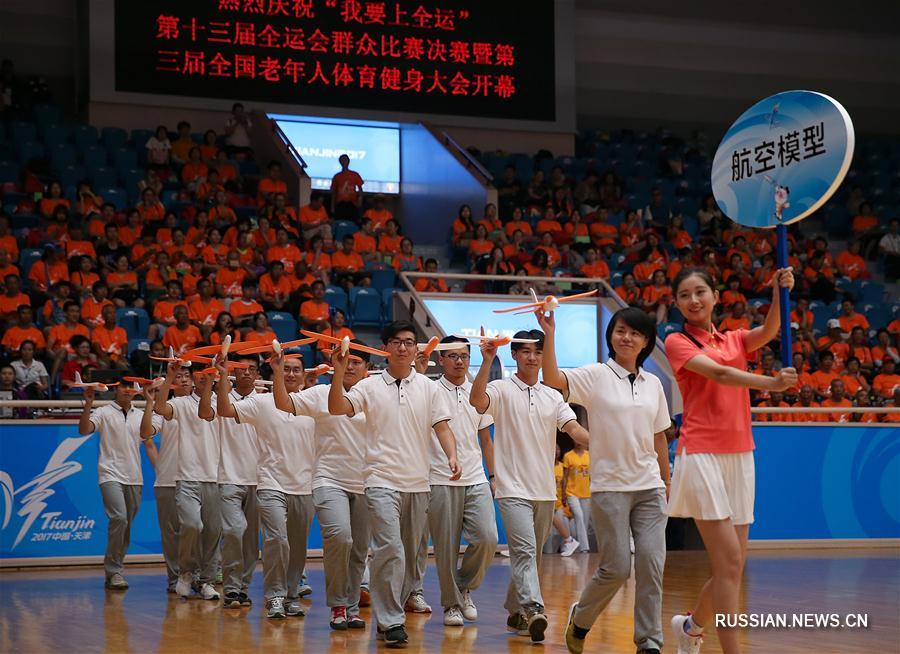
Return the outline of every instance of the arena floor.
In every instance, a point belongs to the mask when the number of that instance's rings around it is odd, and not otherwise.
[[[82,568],[5,571],[0,574],[0,651],[39,654],[55,652],[229,652],[366,652],[380,649],[370,628],[363,632],[336,632],[329,630],[321,562],[311,562],[308,571],[314,592],[307,602],[308,617],[273,622],[262,616],[261,574],[255,575],[251,595],[255,603],[251,610],[222,611],[217,602],[185,601],[165,593],[165,574],[160,565],[130,566],[126,575],[131,587],[125,594],[104,591],[101,568]],[[762,654],[808,652],[844,654],[852,652],[900,652],[900,550],[807,550],[794,552],[752,551],[747,565],[742,604],[751,613],[868,613],[867,629],[757,629],[743,632],[744,651]],[[506,634],[503,602],[508,576],[508,559],[497,557],[482,587],[474,595],[479,611],[479,622],[463,628],[443,628],[440,615],[408,616],[409,652],[536,652],[528,639]],[[576,599],[584,579],[594,571],[597,555],[576,555],[568,559],[550,555],[543,560],[542,585],[550,623],[543,652],[566,652],[563,637],[566,609]],[[709,572],[704,552],[670,552],[666,568],[663,612],[666,638],[671,614],[687,610]],[[634,585],[630,581],[620,592],[588,636],[586,652],[634,652],[631,629]],[[434,606],[439,598],[436,575],[431,568],[426,575],[425,597]],[[722,652],[714,634],[707,635],[702,654]]]

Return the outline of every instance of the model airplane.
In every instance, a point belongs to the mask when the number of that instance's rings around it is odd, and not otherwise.
[[[256,342],[249,344],[240,344],[234,347],[233,351],[243,354],[252,354],[273,352],[277,354],[284,350],[303,346],[314,342],[317,340],[311,337],[302,339],[280,343],[277,339],[273,339],[271,343],[267,344],[263,344]]]
[[[353,350],[365,352],[383,357],[389,357],[391,353],[374,348],[350,342],[350,338],[346,336],[342,339],[337,338],[318,333],[305,330],[299,330],[303,335],[317,340],[339,346],[342,355],[346,355],[349,350]]]
[[[444,343],[440,343],[440,340],[436,335],[430,339],[428,343],[418,343],[417,345],[420,350],[422,355],[427,359],[434,351],[443,351],[455,349],[459,349],[463,344],[456,342]]]
[[[131,376],[124,376],[123,381],[129,382],[141,385],[148,385],[153,383],[164,379],[163,377],[159,377],[156,379],[149,379],[141,377]]]
[[[543,300],[539,300],[534,289],[530,289],[534,302],[527,304],[504,309],[494,310],[495,313],[503,313],[516,312],[516,315],[536,312],[541,311],[545,313],[556,310],[562,303],[594,295],[598,293],[597,289],[586,292],[559,298],[552,295],[547,295]]]
[[[75,382],[69,387],[76,388],[93,389],[100,392],[107,392],[111,388],[119,385],[118,381],[117,383],[87,382],[83,381],[79,372],[76,369],[75,374]]]
[[[168,352],[168,357],[156,357],[151,355],[148,357],[152,360],[170,363],[175,362],[179,363],[183,367],[191,367],[191,361],[182,357],[176,357],[174,353],[174,349],[170,345]]]
[[[482,325],[480,336],[454,335],[460,338],[473,339],[489,343],[497,347],[501,347],[511,343],[537,343],[539,339],[523,338],[514,338],[511,336],[499,336],[493,337],[485,335],[484,327]]]

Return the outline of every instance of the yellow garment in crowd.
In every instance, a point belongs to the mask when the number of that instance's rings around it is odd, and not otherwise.
[[[568,475],[566,483],[566,489],[567,495],[579,498],[590,498],[591,494],[590,489],[590,461],[589,452],[585,450],[580,456],[573,450],[566,453],[563,458],[563,465]]]

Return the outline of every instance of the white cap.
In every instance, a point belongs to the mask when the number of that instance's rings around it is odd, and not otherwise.
[[[831,329],[834,328],[841,328],[841,325],[839,320],[834,318],[827,321],[827,328]]]
[[[799,329],[799,323],[795,322],[791,322],[790,324],[790,328],[795,330]]]

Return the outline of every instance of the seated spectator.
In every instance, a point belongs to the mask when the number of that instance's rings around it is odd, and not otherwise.
[[[253,315],[251,330],[247,331],[244,337],[244,341],[249,342],[255,341],[264,344],[269,344],[276,339],[276,334],[269,326],[268,319],[265,312],[258,312]]]
[[[834,365],[839,370],[843,368],[844,363],[849,356],[849,346],[844,340],[840,323],[838,319],[829,319],[826,324],[828,332],[817,340],[816,345],[821,357],[824,352],[830,352],[834,359]]]
[[[284,270],[290,273],[298,262],[304,259],[304,255],[297,246],[289,242],[289,238],[287,230],[283,227],[279,227],[276,231],[276,236],[275,243],[266,251],[266,258],[267,262],[279,261],[284,265]]]
[[[638,212],[634,210],[629,210],[626,214],[625,220],[620,224],[618,229],[619,239],[619,244],[626,255],[638,252],[643,246],[643,228],[640,221],[640,216]]]
[[[41,330],[36,327],[33,321],[33,311],[31,305],[23,304],[17,308],[17,323],[5,330],[0,344],[9,353],[14,355],[18,354],[22,345],[26,341],[31,341],[33,348],[33,353],[42,358],[46,347],[45,338]]]
[[[209,340],[212,345],[217,345],[221,344],[225,336],[231,336],[233,342],[241,342],[241,335],[234,322],[232,315],[226,311],[222,311],[216,318],[216,322],[209,336]]]
[[[39,201],[39,210],[41,215],[47,218],[53,216],[57,208],[61,206],[68,212],[71,208],[71,203],[63,195],[63,190],[61,185],[58,181],[54,181],[49,184],[46,195]]]
[[[106,275],[106,282],[111,293],[111,299],[118,307],[135,306],[142,307],[144,304],[143,299],[137,297],[138,285],[137,274],[130,267],[128,256],[121,254],[115,261],[117,267]]]
[[[821,405],[815,401],[815,391],[813,386],[809,384],[803,384],[800,389],[797,401],[792,405],[795,409],[799,407],[806,408],[820,408]],[[791,421],[800,423],[817,422],[824,422],[823,418],[828,414],[814,413],[793,413],[791,416]]]
[[[227,225],[231,225],[237,222],[237,215],[235,211],[229,204],[229,200],[227,192],[219,190],[215,196],[215,203],[208,213],[210,221],[221,230]]]
[[[9,275],[19,276],[20,272],[18,266],[11,262],[9,253],[5,248],[0,248],[0,279],[4,279]]]
[[[537,223],[534,230],[543,237],[544,233],[549,232],[552,236],[558,233],[562,232],[562,227],[555,214],[552,208],[548,207],[544,212],[542,218]]]
[[[128,336],[124,328],[117,325],[116,320],[116,309],[112,304],[108,304],[103,307],[102,314],[103,323],[93,329],[91,336],[91,343],[98,359],[104,367],[110,368],[128,369],[127,355],[128,351]]]
[[[55,380],[68,356],[75,355],[70,343],[73,336],[81,335],[89,339],[90,333],[87,327],[81,323],[80,306],[77,301],[71,300],[64,305],[65,321],[52,327],[48,330],[47,343],[48,354],[52,361],[50,378]]]
[[[267,169],[267,174],[259,180],[257,191],[257,201],[259,206],[274,203],[274,195],[280,193],[287,194],[287,185],[282,176],[282,172],[281,165],[274,160],[269,162]]]
[[[844,382],[840,379],[835,379],[831,381],[830,390],[827,397],[821,401],[821,406],[831,408],[852,407],[853,403],[845,394]],[[825,421],[843,423],[850,422],[851,413],[839,412],[827,414]]]
[[[668,315],[668,309],[672,302],[672,291],[671,287],[667,282],[665,274],[662,270],[658,269],[653,273],[652,282],[643,289],[642,298],[645,310],[649,313],[655,315],[657,324],[661,324],[667,321]]]
[[[117,233],[118,239],[124,247],[129,248],[133,247],[141,238],[144,226],[143,221],[137,209],[133,209],[127,212],[126,221],[125,225],[117,228]],[[107,238],[109,238],[109,226],[106,228]]]
[[[208,166],[202,159],[199,147],[194,146],[190,149],[187,161],[183,167],[181,173],[181,180],[189,191],[196,193],[199,186],[205,182],[209,172]]]
[[[800,327],[796,332],[795,338],[793,340],[792,348],[793,352],[802,354],[804,357],[809,358],[818,351],[810,329]],[[791,323],[792,328],[798,323]]]
[[[180,121],[176,126],[178,138],[171,142],[171,158],[177,165],[185,165],[189,160],[191,150],[198,146],[191,136],[191,125],[186,121]]]
[[[818,370],[811,374],[811,378],[814,385],[814,389],[819,396],[828,397],[831,391],[831,385],[834,380],[839,380],[840,376],[834,369],[834,356],[830,351],[820,352]]]
[[[173,313],[174,323],[167,328],[162,340],[165,347],[171,347],[177,356],[196,347],[201,342],[202,338],[201,334],[198,328],[190,323],[187,305],[180,303],[174,306]]]
[[[310,196],[310,200],[309,204],[300,207],[299,216],[300,228],[302,237],[307,241],[318,235],[326,241],[332,241],[332,232],[329,215],[324,205],[324,197],[322,193],[318,191],[313,191]]]
[[[146,188],[150,188],[154,190],[157,196],[161,194],[164,188],[164,183],[160,178],[160,174],[152,167],[147,168],[147,174],[145,178],[138,181],[137,184],[138,189],[142,192]]]
[[[836,294],[833,269],[824,266],[824,257],[822,253],[816,253],[803,271],[803,276],[807,284],[809,297],[814,300],[818,300],[828,303],[832,302]]]
[[[302,327],[304,329],[315,331],[322,331],[328,326],[330,306],[324,299],[325,295],[325,284],[319,280],[313,283],[311,288],[313,296],[312,299],[305,301],[300,307],[299,315]]]
[[[346,317],[343,311],[336,309],[333,314],[332,319],[330,324],[322,330],[321,334],[342,340],[345,336],[353,340],[357,337],[350,328],[346,326]],[[331,358],[333,345],[324,341],[319,341],[317,347],[325,360],[330,362]]]
[[[10,217],[0,210],[0,247],[8,254],[10,259],[17,262],[19,258],[19,248],[17,239],[11,232]]]
[[[226,298],[240,298],[243,294],[242,286],[248,277],[248,270],[242,266],[239,253],[235,250],[230,250],[228,256],[226,266],[220,267],[215,276],[217,297]]]
[[[331,263],[338,284],[352,286],[352,283],[364,269],[365,263],[361,255],[353,249],[355,240],[353,235],[346,235],[342,242],[342,248],[331,255]]]
[[[223,184],[218,170],[214,168],[208,169],[205,179],[197,184],[195,192],[196,198],[200,202],[205,203],[209,201],[213,201],[217,193],[226,191],[224,184]]]
[[[872,388],[877,395],[883,399],[890,399],[895,397],[895,391],[900,385],[900,375],[896,374],[896,365],[893,359],[889,359],[884,360],[879,374],[874,377],[872,383]]]
[[[883,328],[878,330],[876,337],[876,343],[872,350],[873,361],[876,368],[882,368],[884,360],[891,359],[896,363],[900,362],[900,351],[897,346],[893,344],[890,332]]]
[[[541,209],[547,206],[551,199],[549,186],[546,183],[544,174],[542,170],[536,170],[526,190],[526,202],[529,207],[537,207]]]
[[[329,273],[332,267],[332,260],[330,255],[323,251],[324,242],[321,236],[315,236],[309,243],[311,251],[306,254],[304,259],[307,264],[310,273],[317,277]]]
[[[378,258],[375,228],[374,222],[370,219],[364,217],[362,220],[361,229],[353,234],[353,250],[360,255],[364,262],[376,261]],[[334,258],[332,260],[334,266]]]
[[[4,293],[0,297],[0,321],[4,326],[15,320],[17,315],[18,307],[22,305],[30,305],[31,302],[29,296],[21,291],[21,280],[17,274],[7,274],[4,278]]]
[[[227,189],[235,189],[236,185],[239,180],[239,175],[236,166],[230,162],[225,150],[221,150],[217,155],[214,168],[217,172],[219,181]]]
[[[338,158],[342,170],[334,175],[331,182],[331,215],[338,220],[347,220],[358,222],[362,205],[362,189],[364,182],[358,173],[349,168],[350,160],[349,155],[343,154]]]
[[[25,399],[23,394],[18,391],[15,384],[16,376],[14,368],[10,365],[3,364],[0,368],[0,399],[4,400]],[[1,407],[0,410],[0,419],[21,418],[26,418],[28,415],[28,410],[24,408]]]
[[[863,256],[867,256],[869,246],[875,242],[879,236],[879,222],[869,202],[862,202],[859,208],[859,212],[851,221],[851,231],[856,240],[860,241],[862,246]]]
[[[582,277],[603,279],[609,283],[610,277],[610,271],[606,262],[599,257],[596,247],[590,246],[585,251],[585,262],[579,272]]]
[[[855,399],[855,406],[860,408],[872,406],[868,391],[860,389],[855,393],[847,393]],[[875,423],[879,422],[878,414],[868,412],[851,414],[851,421],[862,423]]]
[[[45,325],[45,333],[47,327],[65,322],[65,314],[64,307],[69,301],[77,299],[74,291],[74,287],[68,282],[60,282],[51,288],[51,293],[50,297],[43,306],[42,315]]]
[[[670,225],[666,232],[668,241],[678,250],[691,246],[693,239],[689,232],[684,227],[684,218],[679,210],[673,217]]]
[[[488,231],[483,223],[476,225],[474,238],[470,241],[468,247],[469,257],[473,260],[490,253],[494,246],[494,242],[488,239]]]
[[[397,273],[404,272],[420,272],[423,268],[421,257],[413,253],[413,244],[410,239],[404,237],[401,242],[401,252],[392,258],[392,265]]]
[[[751,330],[751,322],[745,311],[745,303],[739,300],[732,303],[729,313],[730,315],[721,320],[719,327],[719,331],[723,332],[730,331],[735,331],[741,329]]]
[[[222,235],[218,228],[212,227],[207,231],[207,243],[201,250],[201,255],[207,268],[211,271],[215,271],[225,265],[229,249],[222,241]]]
[[[531,260],[524,265],[527,275],[535,277],[551,277],[553,272],[549,269],[547,252],[543,249],[534,249]]]
[[[523,218],[523,213],[520,207],[516,207],[512,212],[512,218],[506,224],[504,229],[507,239],[511,240],[515,231],[520,231],[526,240],[533,236],[533,231],[530,223]]]
[[[503,227],[497,213],[497,207],[492,202],[485,205],[483,218],[476,222],[476,228],[479,224],[484,226],[490,239],[503,239]]]
[[[848,245],[848,250],[841,252],[836,259],[837,268],[843,276],[847,277],[852,280],[862,279],[866,279],[870,277],[865,260],[860,255],[860,241],[851,241]]]
[[[94,258],[86,255],[79,257],[76,265],[76,269],[70,274],[70,281],[74,288],[76,297],[80,298],[86,295],[90,295],[92,285],[100,280],[99,276],[94,270],[93,266]]]
[[[505,259],[504,249],[495,245],[489,256],[481,257],[475,262],[474,273],[494,276],[501,275],[511,275],[515,273],[515,265]],[[425,268],[426,272],[430,272],[429,267],[429,262],[434,262],[433,269],[437,270],[437,261],[431,258],[425,261]],[[442,285],[446,290],[446,285],[443,279],[439,279],[437,285],[439,289]],[[417,289],[420,282],[426,281],[431,282],[432,280],[419,279],[416,283]],[[499,292],[495,290],[491,292]]]
[[[792,323],[796,323],[800,329],[812,330],[815,317],[809,307],[809,299],[805,297],[801,297],[797,299],[795,307],[791,312],[790,319]]]
[[[261,214],[258,218],[256,227],[251,230],[253,237],[253,241],[256,247],[265,252],[270,248],[276,245],[277,235],[276,230],[267,216]]]
[[[552,269],[560,265],[561,257],[559,250],[555,247],[553,235],[550,231],[543,231],[541,234],[540,242],[536,247],[536,251],[540,250],[546,253],[547,259],[547,267]]]
[[[874,368],[874,361],[871,349],[868,345],[867,332],[862,326],[857,326],[852,329],[848,343],[848,358],[856,358],[858,361],[863,372],[868,375],[872,373]],[[853,395],[853,391],[848,391],[849,395]]]
[[[194,245],[188,242],[184,231],[180,228],[177,228],[172,231],[172,242],[165,250],[177,271],[190,270],[192,260],[199,258],[199,251]]]
[[[502,248],[505,259],[510,262],[514,270],[523,265],[530,260],[530,256],[526,249],[525,239],[522,231],[517,229],[513,233],[510,242],[505,244]]]
[[[21,342],[18,349],[19,359],[12,361],[11,365],[15,372],[16,388],[25,395],[26,399],[35,400],[48,398],[49,380],[47,371],[43,363],[34,358],[37,351],[35,342],[29,339]]]
[[[724,270],[721,277],[726,281],[732,278],[738,278],[738,289],[743,293],[752,293],[754,286],[754,279],[749,267],[746,266],[738,253],[733,253],[730,259],[729,267]]]
[[[900,411],[883,415],[883,422],[894,423],[900,423]],[[900,387],[895,387],[893,397],[893,402],[889,405],[885,405],[896,409],[900,409]]]
[[[96,356],[91,350],[91,343],[89,339],[81,335],[76,335],[71,338],[70,345],[74,352],[74,356],[67,361],[62,369],[60,377],[60,382],[63,389],[70,389],[75,382],[75,376],[77,372],[84,379],[91,379],[91,370],[97,370],[100,366]]]
[[[269,271],[261,276],[259,280],[259,295],[261,304],[266,311],[289,311],[290,296],[293,289],[290,279],[285,273],[284,263],[277,260],[269,263]]]
[[[452,240],[455,247],[464,249],[468,249],[470,242],[475,235],[475,225],[470,205],[465,204],[460,206],[457,217],[454,221],[452,227]]]
[[[175,280],[166,283],[166,294],[161,297],[154,303],[152,316],[155,322],[149,326],[148,337],[152,340],[161,337],[162,331],[158,328],[161,326],[167,328],[175,324],[174,308],[177,306],[184,303],[181,283]]]
[[[841,315],[839,315],[838,320],[843,333],[849,335],[852,331],[854,327],[862,327],[864,330],[868,330],[870,326],[868,321],[865,316],[856,312],[853,301],[848,298],[844,298],[841,304]]]
[[[147,151],[147,159],[149,167],[157,171],[168,170],[171,160],[172,143],[169,139],[167,127],[161,125],[156,128],[154,135],[146,142],[145,147]]]
[[[170,265],[170,261],[169,254],[165,251],[156,252],[155,260],[153,264],[146,270],[144,278],[147,291],[154,293],[164,293],[167,285],[171,281],[177,281],[179,277],[174,267]]]
[[[693,259],[693,250],[689,247],[678,249],[678,257],[672,260],[672,262],[666,267],[666,275],[671,280],[673,280],[683,268],[691,268],[695,266]]]
[[[734,304],[739,302],[746,306],[747,304],[747,299],[740,289],[740,278],[736,275],[731,275],[726,282],[726,290],[723,291],[720,297],[720,302],[725,312],[730,312]]]
[[[900,223],[896,219],[890,221],[887,233],[882,236],[878,242],[878,253],[884,257],[884,267],[886,280],[895,281],[900,279]]]
[[[229,156],[238,156],[242,158],[252,158],[253,151],[250,146],[251,142],[249,132],[252,125],[250,118],[245,112],[243,104],[239,103],[233,103],[231,114],[224,125],[224,131],[226,138],[226,148],[221,154],[227,152]]]
[[[316,277],[310,272],[306,263],[301,261],[294,268],[293,275],[289,275],[289,280],[291,284],[291,312],[295,314],[299,313],[299,305],[303,302],[312,298],[312,284],[316,281]],[[326,273],[320,273],[319,279],[325,284],[329,283]]]
[[[204,134],[202,143],[199,147],[202,160],[208,163],[214,162],[216,159],[220,149],[218,146],[218,138],[216,132],[210,128]]]
[[[32,293],[40,298],[47,295],[51,287],[61,282],[69,280],[69,270],[66,262],[55,245],[46,244],[41,259],[34,262],[29,271],[28,278],[31,284]]]
[[[231,302],[229,310],[235,325],[242,327],[250,325],[255,314],[263,311],[263,307],[256,301],[257,291],[257,285],[255,281],[245,280],[241,286],[241,297]]]
[[[440,292],[444,293],[449,292],[449,288],[443,278],[437,277],[431,277],[427,278],[420,278],[415,281],[415,289],[420,292]],[[425,272],[432,273],[437,273],[438,267],[437,259],[430,258],[425,261]]]
[[[76,193],[76,199],[75,212],[86,220],[96,216],[100,216],[104,206],[104,202],[102,197],[93,192],[89,181],[83,180],[78,182]]]
[[[372,199],[372,206],[363,213],[363,218],[371,220],[374,232],[378,233],[384,230],[388,222],[394,218],[392,213],[386,206],[386,200],[384,194],[378,193]]]
[[[224,303],[213,295],[213,282],[208,278],[200,278],[196,284],[197,296],[188,306],[188,316],[192,323],[199,328],[204,340],[208,340],[216,319],[224,310]]]
[[[582,222],[581,213],[577,210],[572,212],[570,220],[563,225],[563,231],[568,242],[575,245],[578,250],[583,250],[585,246],[591,242],[588,225]]]
[[[137,348],[132,353],[130,357],[130,363],[136,375],[151,379],[155,379],[166,375],[167,367],[167,363],[163,361],[156,361],[149,358],[150,356],[162,358],[168,355],[167,349],[163,345],[161,339],[151,341],[148,349]]]
[[[659,231],[663,233],[669,226],[672,215],[672,210],[666,202],[660,188],[652,188],[650,202],[643,210],[642,221],[645,226]]]
[[[774,391],[769,394],[769,397],[756,405],[759,407],[785,408],[790,408],[790,405],[784,401],[784,395],[782,392]],[[757,422],[791,422],[791,414],[780,414],[754,413],[753,420]]]
[[[196,256],[189,260],[180,262],[176,267],[178,271],[182,274],[181,278],[185,301],[189,303],[197,298],[197,284],[205,277],[203,260],[200,257]]]
[[[846,362],[844,371],[840,378],[843,382],[846,391],[849,396],[855,397],[858,392],[862,390],[868,393],[871,387],[865,376],[862,373],[860,366],[860,361],[852,355]]]
[[[145,188],[141,194],[141,200],[136,209],[142,221],[146,224],[163,221],[166,211],[164,206],[160,201],[155,191],[151,188]]]
[[[379,234],[378,241],[378,250],[382,257],[392,257],[400,252],[401,242],[403,238],[399,231],[399,225],[396,220],[392,219],[386,223],[384,231]]]
[[[602,200],[600,195],[599,180],[597,173],[593,170],[589,170],[582,181],[577,184],[574,190],[573,197],[579,211],[587,214],[596,212],[602,206]]]

